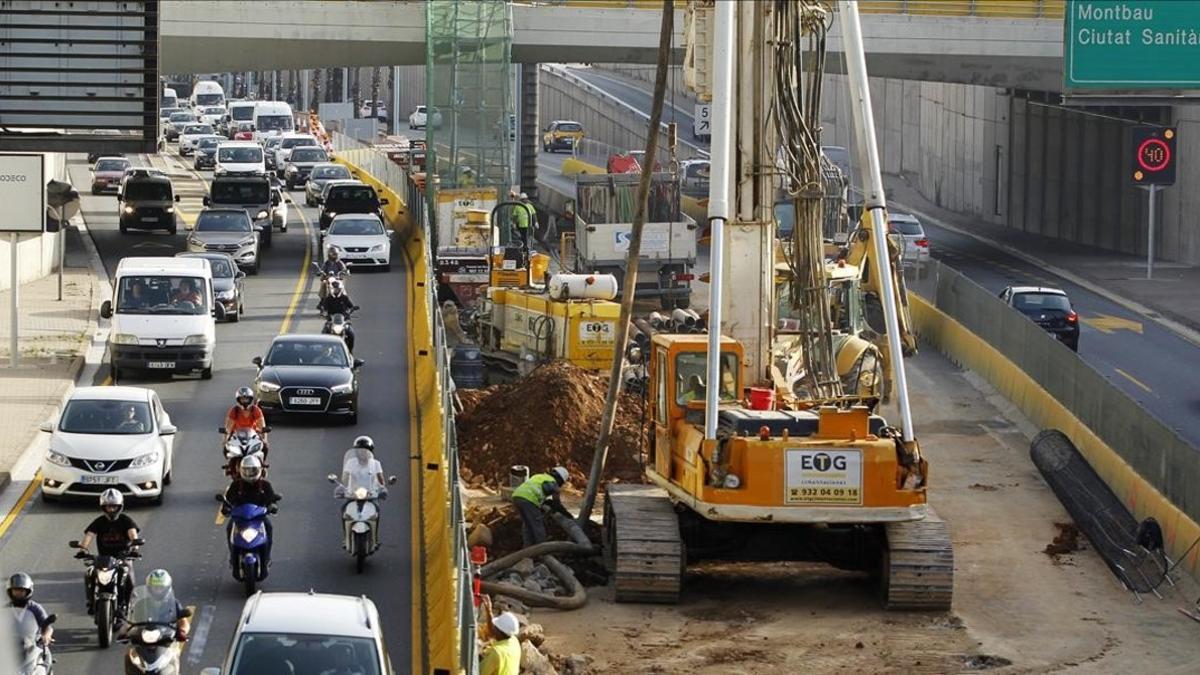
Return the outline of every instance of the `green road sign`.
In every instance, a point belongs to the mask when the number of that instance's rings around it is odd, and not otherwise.
[[[1067,3],[1064,25],[1064,80],[1066,90],[1091,89],[1095,90],[1200,89],[1200,5],[1200,0],[1074,0]]]

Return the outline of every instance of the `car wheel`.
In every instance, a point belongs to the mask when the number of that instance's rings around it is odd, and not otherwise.
[[[347,425],[356,425],[358,422],[358,413],[356,409],[347,417]]]
[[[285,223],[280,226],[280,232],[282,233],[286,233],[287,231],[287,224]]]
[[[120,234],[124,234],[128,233],[128,227],[124,222],[120,222],[122,223],[119,223],[119,230]]]
[[[172,484],[173,480],[173,466],[172,469],[166,472],[163,477],[163,485],[168,486]]]
[[[239,322],[241,317],[240,308],[232,313],[227,315],[229,321],[235,323]]]
[[[172,225],[172,226],[167,229],[169,235],[176,235],[177,233],[177,225]]]
[[[114,365],[110,364],[109,371],[109,378],[114,385],[118,381],[120,374],[119,369]]]
[[[91,194],[94,195],[98,195],[102,192],[97,188],[93,187],[91,190]]]
[[[212,367],[208,367],[201,370],[200,377],[203,380],[211,380],[213,376]]]

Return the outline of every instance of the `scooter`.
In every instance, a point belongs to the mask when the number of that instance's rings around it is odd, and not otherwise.
[[[351,325],[350,314],[335,313],[327,317],[322,333],[338,336],[344,340],[349,350],[353,353],[354,345],[354,336],[350,329]],[[355,311],[360,308],[356,305],[351,311]]]
[[[328,474],[327,479],[335,485],[335,498],[345,500],[342,511],[343,529],[343,548],[355,558],[356,572],[360,574],[364,571],[366,558],[376,552],[379,547],[379,508],[377,500],[386,499],[386,491],[372,490],[361,487],[348,494],[345,486],[340,482],[335,474]],[[388,485],[396,484],[396,476],[389,476]]]
[[[268,542],[268,537],[265,520],[268,514],[278,513],[278,507],[273,504],[267,507],[254,504],[247,504],[232,506],[225,498],[223,494],[216,494],[216,500],[224,505],[222,512],[230,518],[232,523],[228,543],[231,550],[231,569],[234,579],[243,583],[247,597],[253,595],[259,582],[265,579],[268,573],[267,562],[262,559]]]
[[[145,597],[138,599],[138,594],[144,592],[144,588],[139,588],[135,593],[128,622],[124,625],[120,641],[129,645],[124,660],[124,675],[180,675],[180,644],[177,639],[179,617],[176,610],[177,603],[173,594],[157,602]],[[183,612],[186,617],[192,616],[192,611],[188,609]]]
[[[33,616],[26,610],[19,610],[13,607],[16,628],[18,632],[19,664],[17,675],[52,675],[53,669],[53,661],[49,647],[41,637],[41,630]],[[58,619],[55,614],[50,614],[47,620],[52,624]]]
[[[92,596],[89,601],[101,648],[108,648],[112,641],[114,628],[117,617],[125,614],[129,598],[121,591],[126,585],[130,574],[129,561],[140,558],[141,554],[131,549],[120,556],[94,555],[87,551],[80,550],[75,553],[76,558],[85,561],[93,577]],[[135,539],[130,542],[131,547],[138,547],[145,544],[144,539]],[[67,544],[72,548],[79,548],[79,541],[73,540]]]
[[[264,477],[268,466],[266,461],[267,447],[258,433],[251,429],[240,429],[224,444],[224,456],[226,460],[224,466],[224,472],[232,479],[238,477],[238,468],[242,459],[248,456],[258,456],[263,463]],[[226,428],[222,427],[217,430],[223,436],[227,434]],[[270,433],[270,426],[263,428],[264,433]]]

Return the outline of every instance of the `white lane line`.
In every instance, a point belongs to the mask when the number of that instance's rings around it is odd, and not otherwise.
[[[191,635],[189,639],[189,645],[186,658],[187,663],[192,666],[197,665],[201,660],[215,614],[215,605],[205,605],[199,609],[192,623]]]

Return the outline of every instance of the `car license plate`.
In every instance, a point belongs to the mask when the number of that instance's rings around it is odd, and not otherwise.
[[[175,362],[165,361],[151,361],[147,363],[147,367],[153,369],[171,369],[175,368]]]
[[[99,475],[82,475],[79,481],[86,484],[118,484],[119,480],[117,476]]]
[[[143,222],[156,222],[159,220],[158,216],[144,216],[141,218]]]
[[[318,397],[290,397],[288,402],[292,405],[320,405],[322,400]]]

